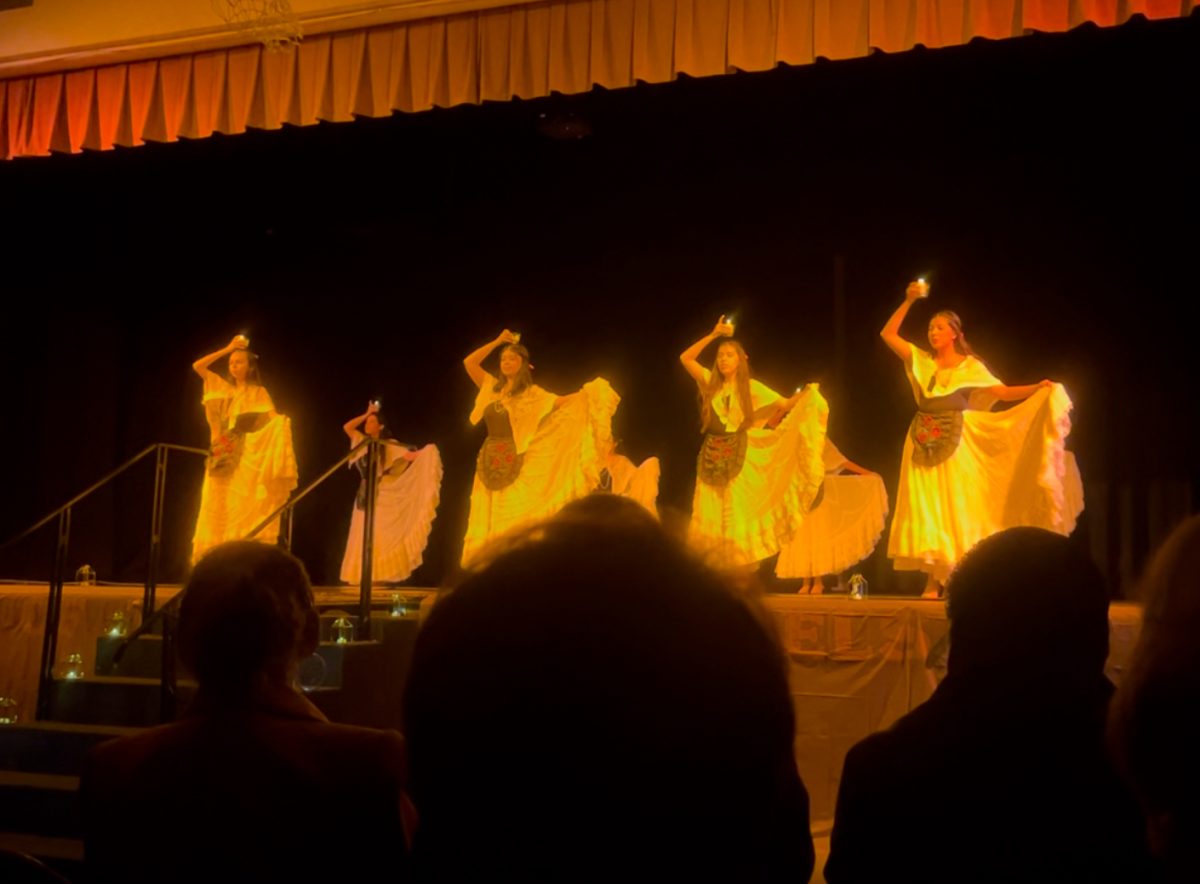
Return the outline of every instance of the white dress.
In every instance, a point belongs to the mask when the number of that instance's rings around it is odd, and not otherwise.
[[[439,501],[443,467],[438,447],[431,444],[418,450],[411,462],[404,457],[408,449],[388,441],[384,446],[376,501],[372,572],[373,582],[398,582],[407,579],[421,564]],[[361,490],[353,510],[341,571],[341,581],[353,584],[361,581],[365,510],[360,507]],[[351,434],[351,448],[358,444],[366,437],[354,430]],[[355,465],[367,455],[364,449],[350,464]]]
[[[825,478],[819,501],[800,526],[790,542],[782,547],[776,565],[776,575],[781,578],[813,578],[828,574],[839,574],[866,558],[875,550],[884,530],[888,508],[888,498],[882,478],[877,474],[860,475],[841,472],[846,459],[827,438],[824,452]]]

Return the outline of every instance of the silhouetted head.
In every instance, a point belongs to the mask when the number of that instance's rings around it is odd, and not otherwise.
[[[249,540],[224,543],[208,551],[196,564],[183,590],[179,628],[179,649],[182,662],[209,694],[240,694],[260,684],[289,685],[299,660],[311,654],[316,647],[318,620],[309,579],[300,561],[278,547]]]
[[[418,637],[405,699],[406,734],[410,743],[413,795],[422,821],[416,848],[422,862],[446,875],[555,875],[566,878],[632,869],[706,870],[743,877],[762,864],[774,867],[783,861],[764,844],[778,828],[782,806],[807,816],[807,803],[792,756],[793,714],[782,653],[759,619],[718,573],[699,562],[636,503],[611,495],[595,495],[568,505],[558,516],[492,548],[490,559],[436,605]],[[798,830],[788,849],[807,851],[807,833]]]
[[[1194,516],[1178,526],[1155,555],[1140,585],[1144,610],[1138,643],[1113,703],[1109,732],[1115,755],[1140,798],[1153,848],[1165,861],[1171,881],[1194,881],[1200,878],[1200,759],[1196,754],[1200,739],[1200,640],[1200,516]]]
[[[1009,670],[1015,678],[1029,675],[1075,679],[1100,678],[1108,654],[1108,597],[1102,576],[1084,549],[1069,539],[1039,528],[1021,527],[1004,531],[983,540],[968,553],[951,577],[947,588],[951,643],[948,665],[949,674],[979,674]]]

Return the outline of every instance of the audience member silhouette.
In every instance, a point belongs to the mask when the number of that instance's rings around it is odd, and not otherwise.
[[[1112,743],[1120,768],[1129,776],[1143,807],[1151,847],[1162,862],[1165,879],[1175,883],[1200,881],[1200,640],[1200,516],[1194,516],[1177,528],[1154,556],[1141,585],[1144,610],[1141,633],[1130,664],[1114,700],[1110,728]]]
[[[1070,540],[1037,528],[1014,528],[981,541],[962,561],[949,584],[950,646],[947,675],[931,698],[887,730],[870,736],[850,749],[842,774],[825,876],[829,884],[856,882],[1141,882],[1153,877],[1136,805],[1107,756],[1104,735],[1106,712],[1113,688],[1103,673],[1108,650],[1108,600],[1102,578],[1083,550]]]
[[[329,723],[317,708],[292,687],[299,663],[317,646],[318,618],[309,581],[301,562],[278,548],[255,542],[231,542],[210,550],[197,564],[184,590],[179,623],[179,657],[200,684],[187,714],[175,722],[101,744],[88,757],[81,787],[89,881],[280,881],[339,880],[348,873],[395,878],[406,866],[404,807],[405,748],[399,733]]]
[[[405,717],[412,764],[412,789],[420,820],[414,842],[414,860],[422,877],[443,880],[809,880],[814,859],[808,821],[808,799],[793,757],[794,721],[782,652],[748,602],[736,596],[723,577],[697,560],[636,503],[615,496],[597,495],[570,504],[552,519],[509,541],[435,606],[418,639],[406,696]]]

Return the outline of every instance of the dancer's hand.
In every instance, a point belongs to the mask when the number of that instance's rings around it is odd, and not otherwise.
[[[249,348],[250,342],[248,338],[241,334],[236,334],[231,340],[226,349],[231,352],[236,350]]]
[[[905,300],[911,302],[928,296],[929,292],[929,284],[923,280],[914,280],[908,284],[905,294]]]
[[[734,327],[732,323],[728,321],[725,315],[722,315],[714,327],[712,333],[714,337],[731,337],[734,333]]]
[[[508,329],[504,329],[496,339],[496,344],[515,344],[519,342],[520,338],[519,334],[514,333]]]

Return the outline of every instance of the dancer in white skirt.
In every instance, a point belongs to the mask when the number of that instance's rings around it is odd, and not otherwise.
[[[372,566],[373,581],[384,583],[400,582],[408,578],[421,563],[439,501],[443,469],[439,449],[431,444],[419,449],[399,444],[393,439],[380,409],[380,403],[376,400],[369,404],[366,412],[348,421],[343,428],[349,438],[351,447],[358,446],[367,436],[385,443],[377,451],[377,489]],[[341,581],[354,584],[361,580],[366,496],[367,452],[364,448],[350,463],[363,474],[353,511],[341,571]]]
[[[822,594],[824,590],[823,574],[839,575],[870,555],[877,545],[884,529],[888,510],[888,498],[882,477],[849,460],[826,437],[823,460],[826,473],[822,491],[817,502],[789,543],[782,546],[776,566],[776,577],[804,579],[798,593]]]
[[[658,457],[650,457],[635,465],[631,459],[617,452],[620,442],[615,438],[606,459],[598,491],[626,497],[641,505],[655,518],[659,517],[657,502],[661,471],[661,465]]]

